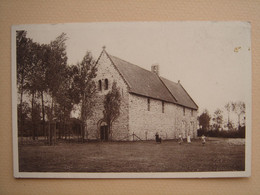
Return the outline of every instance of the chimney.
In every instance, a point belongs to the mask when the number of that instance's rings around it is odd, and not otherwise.
[[[152,72],[158,75],[159,77],[159,64],[153,64],[151,67],[151,72]]]

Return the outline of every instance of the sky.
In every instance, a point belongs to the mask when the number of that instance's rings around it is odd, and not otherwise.
[[[206,108],[212,114],[218,108],[224,110],[224,105],[230,101],[245,101],[248,109],[251,104],[251,25],[247,22],[186,22],[132,22],[88,23],[58,24],[32,25],[15,26],[15,30],[27,30],[27,36],[39,43],[49,43],[63,32],[67,34],[68,39],[66,43],[68,60],[68,64],[75,64],[82,60],[87,51],[91,51],[96,60],[101,52],[103,46],[106,46],[106,51],[110,54],[149,70],[152,64],[158,63],[160,67],[160,76],[164,77],[175,82],[179,80],[183,86],[199,107],[199,114]]]

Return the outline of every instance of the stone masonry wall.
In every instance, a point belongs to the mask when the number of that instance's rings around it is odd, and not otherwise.
[[[105,95],[110,91],[112,87],[113,81],[117,81],[117,87],[120,87],[121,98],[120,117],[113,123],[112,130],[112,140],[119,140],[124,138],[128,136],[128,101],[129,95],[126,84],[118,72],[112,64],[105,52],[102,52],[99,60],[97,66],[98,72],[97,70],[97,75],[95,79],[97,89],[97,93],[95,99],[96,103],[93,109],[94,111],[92,117],[87,120],[87,139],[100,139],[100,129],[101,121],[103,117],[103,113],[104,107],[103,103]],[[102,89],[103,90],[99,91],[99,86],[98,81],[102,79]],[[108,90],[105,90],[105,79],[108,79]]]
[[[187,138],[187,135],[190,134],[191,138],[196,138],[197,136],[197,111],[195,110],[192,111],[191,109],[187,108],[186,107],[184,112],[183,108],[185,107],[177,105],[176,106],[177,108],[175,120],[176,120],[176,132],[175,136],[176,138],[181,134],[183,138]]]
[[[168,102],[164,102],[164,114],[162,111],[162,101],[153,99],[150,98],[150,111],[148,111],[148,102],[147,97],[139,96],[133,94],[129,94],[129,134],[135,134],[143,140],[148,140],[155,139],[155,135],[157,131],[162,139],[177,139],[180,133],[185,139],[190,132],[191,138],[196,137],[197,123],[197,111],[193,110],[193,117],[191,109],[185,108],[185,116],[183,113],[183,107]]]
[[[197,136],[197,111],[193,110],[193,115],[191,109],[185,108],[185,116],[183,112],[183,107],[172,103],[164,102],[164,114],[162,111],[162,101],[150,98],[150,111],[148,111],[148,106],[147,97],[145,97],[129,93],[127,85],[113,65],[105,52],[102,52],[99,60],[97,66],[98,69],[96,78],[94,79],[96,83],[97,89],[95,100],[96,102],[93,109],[93,115],[87,121],[87,128],[86,137],[89,139],[93,139],[97,140],[100,139],[100,127],[103,116],[103,112],[104,108],[103,103],[104,97],[112,87],[113,81],[116,81],[121,93],[121,98],[120,117],[113,123],[112,130],[113,133],[112,140],[132,140],[132,134],[134,133],[143,140],[149,140],[154,139],[157,131],[162,139],[177,139],[180,133],[185,139],[189,133],[192,139]],[[102,79],[102,90],[99,92],[98,85],[99,87],[98,81]],[[105,79],[108,79],[108,90],[105,90]]]

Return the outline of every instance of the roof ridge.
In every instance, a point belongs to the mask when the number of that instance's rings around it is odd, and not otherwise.
[[[108,54],[108,55],[116,58],[125,62],[134,66],[136,66],[141,69],[149,72],[150,73],[155,74],[151,72],[151,71],[137,65],[122,59],[112,55]]]
[[[175,82],[164,77],[160,76],[160,78],[161,78],[174,83],[175,84],[180,84],[176,82]]]
[[[198,109],[198,106],[189,94],[182,85],[180,82],[179,84],[188,96],[195,105]]]
[[[163,77],[160,77],[163,79],[167,81],[168,82],[170,82],[176,85],[176,86],[180,86],[186,94],[190,100],[194,103],[195,107],[197,107],[198,110],[198,106],[189,94],[185,89],[180,82],[176,83],[178,82],[175,82]],[[194,108],[191,107],[186,105],[186,106],[181,103],[180,104],[177,100],[177,104],[187,107],[194,109]],[[169,89],[170,93],[171,91],[170,90],[165,83],[164,84],[166,85],[167,89]]]
[[[174,96],[166,85],[161,78],[164,78],[159,76],[159,75],[157,75],[159,79],[163,84],[171,95],[174,99],[177,103],[178,102],[177,98]],[[166,78],[166,80],[167,80],[167,79]]]

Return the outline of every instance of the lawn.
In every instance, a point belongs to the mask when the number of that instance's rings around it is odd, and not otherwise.
[[[156,144],[154,141],[136,142],[89,142],[83,143],[59,141],[55,146],[45,146],[41,140],[34,143],[19,145],[19,170],[22,172],[187,172],[220,171],[244,171],[245,167],[245,146],[244,139],[236,139],[210,138],[204,147],[199,140],[195,140],[190,144],[184,143],[180,145],[174,140],[168,141],[164,141],[160,144]]]

